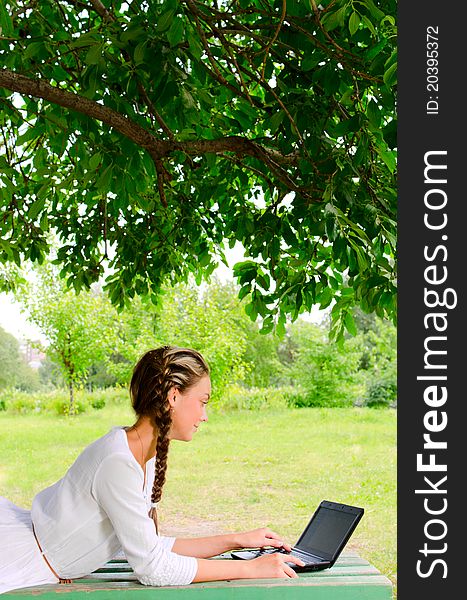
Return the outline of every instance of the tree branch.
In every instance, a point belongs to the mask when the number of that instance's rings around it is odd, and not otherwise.
[[[90,2],[96,12],[101,16],[104,21],[115,21],[115,18],[110,12],[103,4],[100,0],[90,0]]]
[[[305,190],[301,189],[294,183],[292,175],[283,167],[295,167],[298,163],[299,153],[292,153],[287,155],[241,136],[230,136],[209,140],[189,140],[185,141],[167,140],[160,140],[142,126],[116,111],[90,99],[58,88],[41,79],[32,79],[5,68],[0,70],[0,86],[14,92],[40,98],[102,122],[117,131],[148,152],[155,164],[161,201],[166,207],[166,201],[163,186],[164,181],[170,180],[170,174],[161,161],[176,150],[180,150],[191,156],[203,155],[207,153],[222,154],[229,151],[240,157],[247,155],[255,158],[268,166],[277,178],[286,188],[306,194]]]
[[[0,72],[0,86],[14,92],[44,99],[65,108],[70,109],[107,124],[135,143],[148,151],[154,161],[158,160],[167,153],[164,143],[138,124],[118,112],[99,103],[74,93],[69,92],[56,87],[41,79],[31,79],[4,67]]]

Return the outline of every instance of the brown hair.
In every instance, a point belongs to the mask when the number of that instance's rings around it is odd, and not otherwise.
[[[133,409],[138,417],[146,416],[150,418],[157,436],[156,449],[155,476],[151,496],[152,507],[150,513],[158,531],[157,511],[155,505],[161,498],[166,472],[168,451],[170,442],[169,433],[172,420],[170,406],[168,399],[169,390],[174,387],[182,393],[195,384],[204,376],[209,374],[209,367],[200,353],[193,349],[171,346],[163,346],[145,353],[140,359],[134,368],[130,384],[130,393]]]

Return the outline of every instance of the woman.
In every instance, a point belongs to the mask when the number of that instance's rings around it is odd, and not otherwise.
[[[137,578],[144,585],[184,585],[193,582],[247,578],[297,577],[287,562],[302,564],[296,557],[278,553],[267,555],[248,561],[220,560],[210,561],[205,559],[236,548],[268,546],[290,548],[276,533],[266,528],[235,534],[192,539],[169,538],[158,534],[157,507],[164,483],[170,440],[190,441],[200,424],[207,421],[206,407],[211,393],[209,370],[204,358],[195,350],[165,346],[145,353],[134,368],[130,386],[130,394],[137,421],[130,427],[115,427],[84,450],[62,479],[34,496],[31,512],[17,507],[0,497],[0,593],[13,589],[51,583],[64,582],[87,575],[110,560],[119,552],[123,551]]]

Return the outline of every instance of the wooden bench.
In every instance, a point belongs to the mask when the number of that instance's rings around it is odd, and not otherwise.
[[[308,598],[314,600],[392,600],[392,585],[389,579],[384,576],[374,567],[354,553],[347,553],[342,555],[331,569],[312,573],[302,573],[298,579],[239,580],[192,584],[188,586],[152,587],[143,586],[136,579],[131,568],[126,561],[118,560],[112,561],[85,578],[74,580],[72,584],[47,585],[11,591],[2,595],[2,600],[18,600],[22,597],[33,596],[39,600],[45,600],[66,594],[66,600],[82,599],[91,594],[98,596],[97,600],[117,600],[115,595],[118,591],[124,596],[121,600],[137,598],[139,600],[177,600],[178,598],[186,600],[264,600],[291,600]],[[226,553],[222,558],[229,558]]]

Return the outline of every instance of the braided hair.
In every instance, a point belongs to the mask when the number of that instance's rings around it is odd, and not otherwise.
[[[140,359],[134,368],[130,384],[130,395],[134,411],[138,417],[149,417],[157,435],[156,448],[155,474],[151,497],[151,509],[148,514],[154,519],[156,530],[158,532],[158,522],[156,505],[160,501],[166,474],[168,453],[170,441],[169,434],[172,421],[168,393],[173,386],[182,393],[195,384],[204,376],[209,374],[209,367],[200,353],[193,349],[171,346],[163,346],[145,353]]]

